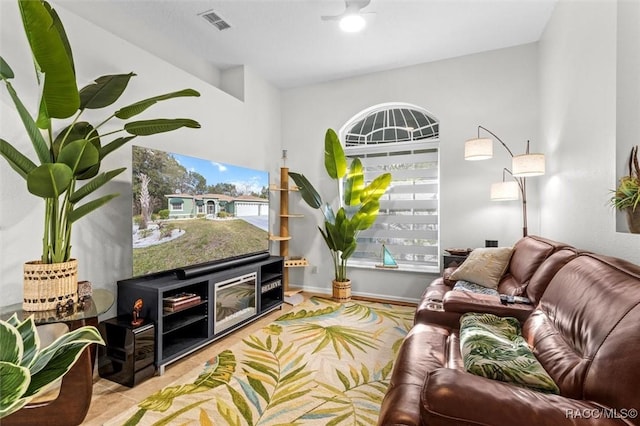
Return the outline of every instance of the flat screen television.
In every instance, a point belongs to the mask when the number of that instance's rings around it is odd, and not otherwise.
[[[269,245],[268,235],[269,209],[268,172],[139,146],[132,146],[133,207],[132,224],[133,240],[133,277],[168,271],[175,271],[184,275],[184,270],[195,270],[255,256],[268,253]]]

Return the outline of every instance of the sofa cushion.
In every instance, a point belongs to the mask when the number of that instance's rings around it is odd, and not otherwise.
[[[457,281],[453,288],[453,291],[459,291],[480,294],[499,296],[498,291],[492,288],[488,288],[475,283],[463,280],[459,280],[461,281]]]
[[[541,298],[536,310],[523,325],[523,334],[533,348],[538,359],[562,390],[562,394],[569,397],[588,399],[613,408],[640,407],[640,394],[637,387],[640,382],[640,341],[638,329],[640,322],[640,267],[623,260],[595,254],[582,252],[579,256],[570,261],[555,274]]]
[[[478,248],[473,250],[467,258],[451,275],[451,279],[470,281],[485,287],[496,289],[500,280],[508,266],[513,250],[511,247],[500,247],[498,248]]]
[[[557,394],[560,390],[535,357],[521,334],[520,324],[517,319],[510,317],[503,318],[490,314],[482,314],[470,313],[461,316],[460,339],[461,351],[465,369],[471,373],[491,379],[507,382],[537,390]]]
[[[539,301],[551,280],[558,271],[567,263],[577,256],[578,254],[577,250],[573,248],[565,248],[557,251],[547,258],[543,262],[535,272],[531,278],[525,290],[525,294],[535,305]]]
[[[568,247],[567,244],[557,242],[537,236],[529,236],[521,238],[515,245],[508,268],[508,272],[500,282],[498,290],[501,294],[519,295],[523,295],[533,275],[538,269],[541,264],[554,252],[564,247]]]

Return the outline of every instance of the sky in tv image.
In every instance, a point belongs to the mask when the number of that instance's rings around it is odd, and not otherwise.
[[[269,172],[230,164],[142,147],[132,146],[133,204],[133,277],[151,273],[176,269],[268,251],[269,202],[268,197]]]
[[[223,183],[230,183],[235,185],[238,191],[241,191],[246,194],[260,194],[262,190],[268,186],[268,173],[252,169],[188,156],[176,154],[171,154],[175,160],[189,171],[200,173],[206,180],[208,184]]]

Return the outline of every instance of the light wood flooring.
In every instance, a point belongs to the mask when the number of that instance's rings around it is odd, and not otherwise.
[[[286,312],[290,311],[293,307],[284,303],[282,309],[278,309],[265,316],[253,323],[221,339],[166,367],[164,375],[160,376],[156,375],[133,388],[127,387],[96,376],[94,382],[91,407],[82,425],[101,425],[106,421],[119,415],[139,402],[154,392],[172,383],[182,376],[195,370],[201,371],[205,362],[226,348],[239,342],[243,338],[269,324]],[[309,293],[304,295],[306,300],[310,297]]]

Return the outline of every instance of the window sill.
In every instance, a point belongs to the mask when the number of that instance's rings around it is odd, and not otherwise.
[[[352,268],[361,269],[365,269],[381,271],[402,272],[413,272],[431,274],[440,274],[440,268],[433,266],[421,266],[406,264],[399,264],[397,268],[376,268],[374,263],[370,262],[350,260],[348,263],[348,267]]]

